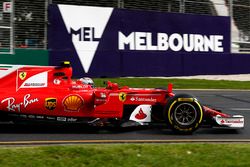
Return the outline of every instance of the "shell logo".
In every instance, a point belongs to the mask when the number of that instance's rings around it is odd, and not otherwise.
[[[66,97],[65,97],[63,101],[64,109],[67,111],[71,111],[78,112],[81,107],[83,106],[84,100],[78,95],[70,95]]]

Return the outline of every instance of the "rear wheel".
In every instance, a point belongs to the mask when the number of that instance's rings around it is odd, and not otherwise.
[[[167,123],[170,127],[172,129],[176,132],[184,134],[190,134],[199,128],[200,124],[202,123],[203,117],[203,112],[202,108],[197,99],[190,95],[185,94],[181,94],[175,96],[170,99],[166,106],[165,111],[165,118]]]

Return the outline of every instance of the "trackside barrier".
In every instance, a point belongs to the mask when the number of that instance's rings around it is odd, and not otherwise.
[[[48,42],[49,54],[49,65],[56,65],[65,60],[71,61],[74,69],[73,73],[74,77],[86,76],[97,77],[143,76],[176,76],[206,74],[225,74],[250,73],[250,67],[247,62],[250,62],[250,55],[230,54],[230,17],[197,15],[174,13],[141,11],[111,8],[83,6],[65,5],[49,5],[49,12]]]
[[[88,74],[84,74],[78,71],[79,65],[74,59],[70,59],[67,55],[71,55],[73,53],[70,51],[65,51],[61,52],[53,53],[55,55],[61,55],[55,58],[57,62],[64,60],[70,60],[72,63],[74,69],[73,74],[76,77],[84,76],[99,77],[110,77],[133,76],[183,76],[200,75],[233,74],[239,74],[250,73],[250,55],[248,54],[187,54],[175,54],[167,55],[164,53],[156,55],[152,53],[138,54],[134,54],[132,57],[130,53],[125,53],[119,56],[114,58],[109,52],[104,52],[102,55],[104,59],[101,57],[97,57],[93,60],[92,65]]]

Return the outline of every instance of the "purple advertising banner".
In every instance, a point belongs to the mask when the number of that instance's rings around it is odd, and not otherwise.
[[[138,76],[173,76],[182,75],[231,73],[234,65],[232,56],[230,53],[230,17],[225,17],[198,15],[145,11],[141,11],[99,7],[64,5],[49,5],[49,20],[48,43],[50,58],[50,65],[58,65],[61,61],[70,60],[75,71],[73,73],[75,77],[86,76],[99,77]]]

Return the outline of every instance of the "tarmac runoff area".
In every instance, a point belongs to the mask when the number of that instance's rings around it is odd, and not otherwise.
[[[204,75],[188,76],[172,77],[165,77],[163,78],[171,79],[175,78],[182,79],[197,79],[214,80],[221,80],[238,81],[250,81],[250,74],[237,74],[235,75]]]

